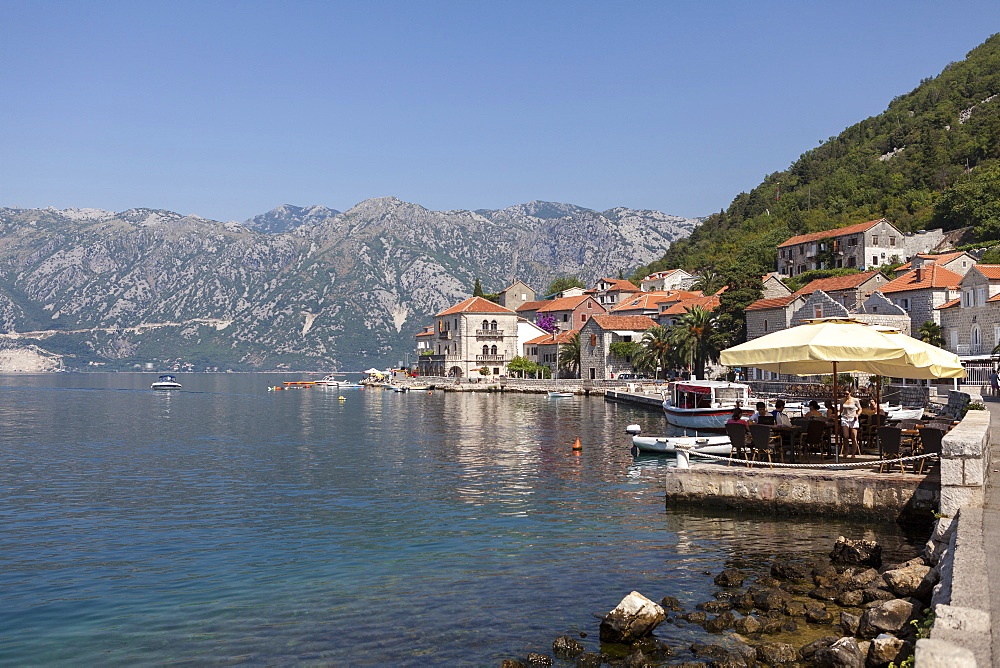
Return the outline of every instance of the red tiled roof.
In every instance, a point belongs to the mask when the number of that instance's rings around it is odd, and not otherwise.
[[[935,309],[942,309],[951,307],[956,306],[960,303],[962,297],[959,297],[946,302]]]
[[[611,309],[612,313],[623,310],[642,309],[648,309],[655,308],[658,303],[669,300],[672,298],[665,292],[646,292],[638,296],[630,297],[618,305]]]
[[[956,252],[934,255],[936,254],[918,254],[915,256],[926,260],[932,260],[934,264],[945,264],[958,257],[964,254],[964,251],[956,251]],[[909,261],[895,269],[896,273],[907,270],[912,269],[912,262]],[[929,266],[926,261],[923,266]]]
[[[629,281],[624,279],[618,279],[602,278],[597,281],[599,284],[601,281],[612,284],[609,290],[616,290],[624,292],[641,292],[640,288]]]
[[[992,297],[991,297],[986,300],[988,302],[1000,302],[1000,293],[997,294]]]
[[[569,330],[551,334],[545,334],[537,337],[526,342],[525,345],[561,344],[563,343],[567,343],[572,339],[573,335],[577,334],[580,330]]]
[[[426,330],[417,334],[415,338],[433,336],[435,332],[434,332],[432,328],[431,330]]]
[[[540,312],[559,311],[572,310],[576,308],[582,303],[589,299],[594,299],[589,295],[579,295],[575,296],[559,298],[545,301],[545,306],[538,308],[537,311]]]
[[[881,219],[830,230],[795,236],[778,245],[777,248],[820,240],[826,238],[833,238],[849,234],[853,234],[866,231],[878,223],[883,221],[889,222]]]
[[[663,278],[682,270],[680,269],[672,269],[669,270],[651,273],[641,280],[657,280]]]
[[[821,290],[825,292],[855,288],[861,285],[881,272],[876,271],[872,271],[842,276],[837,276],[820,279],[815,279],[792,295],[810,294],[817,290]]]
[[[695,298],[680,301],[667,309],[661,311],[661,315],[668,315],[683,314],[695,306],[698,306],[709,311],[713,311],[718,307],[720,300],[716,294],[712,296]]]
[[[979,270],[987,279],[994,280],[1000,279],[1000,265],[988,264],[989,265],[980,264],[976,264],[975,268]]]
[[[798,297],[795,295],[788,295],[783,297],[775,298],[761,299],[747,306],[745,310],[761,310],[775,308],[781,308],[785,307]]]
[[[538,300],[526,302],[521,305],[517,307],[516,311],[534,311],[549,303],[549,300]]]
[[[481,297],[472,297],[448,309],[437,314],[437,316],[442,316],[460,313],[508,313],[513,314],[513,311]]]
[[[621,330],[644,331],[658,324],[649,317],[642,315],[595,315],[590,320],[594,322],[603,329],[608,330]]]
[[[957,289],[962,277],[958,274],[949,270],[939,264],[931,264],[910,271],[883,285],[879,289],[883,294],[914,290],[940,288],[952,288]]]

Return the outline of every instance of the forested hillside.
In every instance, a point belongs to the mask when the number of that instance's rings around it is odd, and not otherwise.
[[[692,271],[710,267],[725,274],[738,267],[744,271],[771,270],[775,267],[775,245],[791,236],[885,217],[904,232],[939,226],[949,230],[972,225],[979,243],[1000,240],[1000,35],[995,35],[968,54],[965,60],[947,65],[939,76],[925,80],[911,92],[893,99],[885,113],[861,121],[803,155],[785,171],[773,173],[749,193],[739,193],[726,210],[711,216],[687,239],[674,243],[661,260],[637,269],[633,280],[654,271],[677,267]]]

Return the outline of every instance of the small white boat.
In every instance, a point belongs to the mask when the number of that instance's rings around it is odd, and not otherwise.
[[[918,420],[922,419],[924,411],[923,407],[911,408],[905,408],[901,406],[894,406],[883,403],[882,408],[886,411],[887,419],[891,421],[908,420]]]
[[[314,382],[314,385],[319,386],[341,388],[353,388],[364,387],[359,383],[355,383],[345,380],[336,379],[335,374],[330,374],[322,379]]]
[[[737,403],[748,412],[752,412],[757,399],[750,397],[750,386],[743,384],[724,381],[690,380],[670,382],[664,394],[663,410],[667,420],[670,424],[688,429],[701,430],[724,430],[724,425]]]
[[[433,390],[434,386],[430,385],[411,385],[408,389],[415,391],[428,391]]]
[[[151,384],[151,389],[156,390],[170,390],[181,389],[182,385],[178,382],[176,380],[175,376],[168,374],[159,375],[159,379],[155,382]]]
[[[552,398],[571,397],[575,396],[573,392],[563,391],[547,391],[547,397]]]
[[[660,454],[675,453],[678,446],[689,450],[694,454],[701,453],[719,456],[729,456],[732,451],[732,446],[728,436],[716,436],[670,437],[650,437],[634,436],[632,440],[634,448],[641,452]]]

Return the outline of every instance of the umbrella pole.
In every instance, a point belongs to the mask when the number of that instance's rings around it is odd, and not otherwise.
[[[834,425],[835,433],[834,448],[835,446],[835,463],[839,463],[839,453],[841,448],[843,435],[841,423],[839,414],[839,410],[836,405],[838,398],[838,383],[837,362],[833,361],[833,400],[832,405],[836,413],[836,417]]]

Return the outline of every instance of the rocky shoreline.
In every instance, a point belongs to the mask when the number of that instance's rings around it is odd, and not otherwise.
[[[714,600],[704,601],[689,611],[673,596],[665,596],[657,603],[636,591],[627,595],[617,607],[602,618],[599,629],[600,652],[588,652],[577,638],[564,635],[554,640],[551,655],[534,653],[523,658],[503,660],[501,668],[555,665],[594,667],[606,665],[636,668],[643,666],[708,666],[726,668],[761,666],[803,666],[880,668],[910,660],[917,638],[926,634],[931,594],[941,574],[921,557],[894,564],[882,564],[881,548],[877,542],[839,538],[827,559],[778,558],[772,561],[766,573],[727,568],[716,575]],[[669,626],[680,628],[693,624],[718,637],[716,641],[680,645],[670,640]]]

